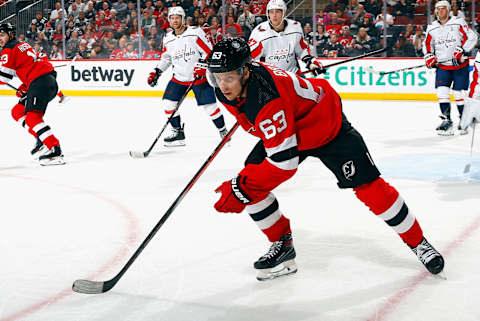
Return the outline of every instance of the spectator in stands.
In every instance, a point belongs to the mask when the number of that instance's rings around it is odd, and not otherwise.
[[[43,52],[47,53],[50,49],[50,45],[46,37],[44,32],[39,32],[38,34],[38,38],[36,43],[39,44],[42,49],[42,53]]]
[[[54,44],[53,44],[49,55],[48,56],[49,59],[55,60],[59,60],[64,59],[64,57],[62,52],[59,48],[58,45]]]
[[[85,11],[85,18],[89,20],[94,19],[96,14],[96,12],[94,8],[94,6],[92,2],[89,2]]]
[[[413,45],[415,50],[415,53],[417,57],[422,57],[424,56],[422,47],[424,40],[425,42],[426,35],[422,32],[420,35],[416,34]]]
[[[150,28],[149,37],[153,38],[153,39],[157,45],[161,44],[164,36],[165,35],[165,31],[162,29],[160,29],[160,31],[158,31],[159,29],[158,26],[153,26]]]
[[[41,11],[37,11],[35,15],[35,17],[32,21],[31,24],[35,24],[38,31],[43,31],[46,23],[48,23],[48,19],[45,17],[43,17],[43,15]]]
[[[317,31],[314,35],[314,41],[313,45],[315,46],[316,44],[316,50],[318,55],[323,54],[323,52],[326,46],[329,41],[330,36],[326,31],[325,33],[325,28],[323,25],[319,24],[317,26]]]
[[[316,22],[318,26],[318,24],[325,25],[330,21],[330,16],[322,9],[320,9],[316,16]]]
[[[346,11],[353,19],[354,21],[358,10],[359,5],[358,0],[349,0],[349,5],[347,6]]]
[[[45,54],[45,55],[47,54],[43,47],[41,46],[39,42],[35,42],[33,46],[33,49],[39,54]]]
[[[208,36],[209,36],[209,39],[212,44],[212,46],[219,42],[219,41],[223,39],[222,33],[222,29],[220,28],[214,27],[216,26],[211,25],[210,28]]]
[[[50,23],[55,23],[59,18],[62,13],[62,17],[65,17],[67,13],[62,9],[61,4],[60,2],[56,2],[55,5],[55,9],[51,11],[50,18]]]
[[[89,55],[89,52],[87,48],[86,42],[85,40],[81,40],[78,45],[78,49],[75,53],[75,56],[79,59],[88,59]]]
[[[186,16],[194,17],[194,13],[196,9],[200,10],[200,4],[199,0],[193,0],[193,5],[186,10]]]
[[[124,53],[126,49],[127,41],[128,37],[124,35],[124,36],[121,37],[118,42],[118,47],[114,50],[112,51],[110,55],[110,59],[123,59],[124,57]]]
[[[377,41],[379,40],[380,34],[379,29],[374,25],[372,20],[373,18],[371,14],[367,13],[368,14],[365,14],[363,18],[363,22],[358,25],[359,28],[364,28],[369,36],[373,39],[371,40]]]
[[[376,17],[375,22],[375,26],[383,30],[384,24],[383,14],[380,14]],[[386,22],[388,26],[390,26],[394,24],[394,20],[393,16],[387,13],[386,18]]]
[[[37,25],[33,23],[30,25],[30,29],[26,32],[26,36],[25,34],[28,43],[32,45],[32,44],[36,42],[38,38],[38,34]]]
[[[101,44],[97,42],[93,44],[92,49],[90,53],[89,58],[94,59],[108,59],[109,57],[109,55],[107,51],[103,48]]]
[[[262,23],[262,22],[267,20],[266,15],[266,7],[269,0],[252,0],[250,3],[250,11],[255,15],[256,19],[256,24]]]
[[[58,44],[56,43],[62,42],[63,38],[62,24],[57,24],[55,30],[54,34],[52,39],[53,43]],[[40,39],[39,40],[40,42]]]
[[[415,49],[412,43],[410,43],[404,35],[405,34],[400,34],[398,38],[398,42],[395,47],[393,51],[394,56],[397,57],[416,57]]]
[[[375,44],[374,42],[368,34],[365,28],[360,28],[358,31],[355,41],[355,43],[351,52],[351,55],[354,56],[362,55],[368,52],[373,50],[375,48]]]
[[[145,3],[145,9],[144,7],[143,12],[148,11],[150,14],[150,16],[153,16],[153,11],[154,13],[155,9],[151,0],[147,0]]]
[[[127,5],[124,0],[118,0],[112,4],[112,9],[115,9],[117,12],[118,17],[121,21],[122,20],[126,17],[127,11]]]
[[[342,23],[341,24],[350,26],[351,24],[351,19],[352,19],[350,15],[346,13],[341,9],[337,9],[336,13],[337,15],[338,21]]]
[[[369,13],[375,17],[378,15],[382,12],[382,4],[378,2],[380,1],[378,0],[368,0],[363,3],[365,11],[368,13]]]
[[[148,33],[151,27],[156,25],[155,19],[153,19],[152,14],[150,11],[151,10],[144,10],[141,24],[141,28],[143,29],[145,33]],[[153,6],[152,8],[152,13],[153,11]]]
[[[330,3],[325,7],[324,11],[327,13],[337,13],[335,12],[339,9],[345,10],[345,6],[342,4],[337,0],[330,0]]]
[[[103,44],[102,42],[103,50],[104,52],[108,54],[108,57],[112,51],[118,46],[118,42],[114,37],[114,33],[111,31],[110,31],[106,33],[104,38],[103,39]]]
[[[339,20],[338,22],[337,14],[333,12],[329,14],[331,18],[331,20],[325,25],[326,31],[330,34],[334,33],[339,34],[343,25]]]
[[[362,24],[364,19],[364,17],[366,14],[365,10],[363,5],[359,4],[356,6],[356,10],[354,16],[353,14],[352,22],[350,27],[354,30],[358,30],[360,28],[360,24]]]
[[[241,5],[242,9],[242,13],[238,18],[237,22],[242,28],[243,33],[246,39],[249,39],[251,32],[255,26],[255,17],[251,12],[248,4],[246,3],[245,3]]]
[[[220,6],[219,11],[218,9],[218,14],[219,16],[228,15],[229,13],[229,8],[232,8],[234,16],[237,16],[237,11],[235,7],[233,6],[232,5],[231,0],[226,0],[225,3],[225,5]]]
[[[208,26],[208,23],[207,25],[206,20],[204,16],[202,15],[200,15],[197,20],[197,26],[201,28],[203,28],[207,26]]]
[[[330,39],[327,44],[324,50],[323,51],[323,56],[326,57],[332,58],[337,57],[342,57],[346,56],[345,53],[345,48],[338,41],[338,37],[337,33],[333,33],[330,35]]]
[[[76,2],[74,2],[69,6],[68,10],[68,14],[69,16],[73,16],[75,20],[79,15],[79,14],[81,11],[79,7],[77,6]]]
[[[225,28],[225,36],[226,38],[231,37],[241,37],[243,36],[243,32],[241,27],[239,24],[235,23],[234,16],[230,14],[227,18]]]
[[[406,16],[412,18],[413,16],[413,7],[406,1],[408,0],[400,0],[394,7],[393,12],[394,16]]]
[[[68,59],[72,59],[74,57],[78,47],[80,40],[79,35],[77,30],[74,30],[71,34],[71,36],[67,42],[66,45],[66,56]]]
[[[349,26],[345,25],[342,28],[341,33],[338,38],[338,42],[345,48],[345,53],[348,57],[351,50],[352,50],[355,43],[355,40],[351,34]]]

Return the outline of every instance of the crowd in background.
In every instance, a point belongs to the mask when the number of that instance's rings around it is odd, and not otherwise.
[[[59,1],[55,4],[55,8],[47,13],[37,12],[26,33],[18,35],[19,39],[29,42],[36,51],[45,53],[50,59],[71,59],[75,57],[85,59],[151,59],[160,58],[163,36],[170,30],[167,17],[168,7],[180,5],[186,10],[186,25],[202,27],[213,45],[224,37],[241,36],[247,38],[256,25],[266,20],[266,7],[269,0],[253,0],[246,2],[239,0],[226,0],[225,6],[218,0],[142,0],[141,16],[138,20],[137,3],[129,0],[75,0],[69,4],[66,0],[64,11]],[[387,0],[389,13],[383,18],[383,0],[328,0],[327,4],[313,17],[298,19],[302,24],[305,38],[319,57],[337,57],[356,56],[383,47],[385,40],[390,49],[387,56],[406,57],[419,57],[424,56],[420,48],[425,37],[426,19],[425,10],[417,10],[426,7],[422,1],[400,0]],[[472,19],[461,10],[467,11],[473,0],[452,0],[452,15],[464,17],[470,24]],[[414,24],[416,16],[422,16],[421,24]],[[316,23],[316,31],[312,31],[313,19]],[[225,17],[225,28],[222,27],[222,17]],[[62,18],[65,22],[65,33],[62,28]],[[66,44],[64,53],[63,41],[64,33]],[[141,41],[142,53],[137,52]],[[385,23],[388,26],[386,36],[384,32]],[[480,13],[476,19],[480,22]],[[141,33],[138,28],[139,19]]]

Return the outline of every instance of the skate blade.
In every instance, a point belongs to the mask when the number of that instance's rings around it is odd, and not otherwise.
[[[46,159],[40,160],[40,165],[45,166],[62,165],[66,164],[66,163],[63,158],[63,157],[58,156],[60,157],[55,157],[51,159]]]
[[[264,269],[258,270],[257,280],[261,281],[265,281],[274,279],[283,276],[296,273],[298,269],[294,260],[288,260],[290,261],[286,261],[271,269]]]
[[[467,135],[468,134],[468,130],[458,130],[458,134],[461,135]]]
[[[437,131],[437,134],[440,136],[453,136],[454,134],[454,132],[452,131]]]
[[[177,141],[169,143],[170,142],[164,142],[164,146],[167,147],[179,147],[184,146],[186,145],[184,140],[180,140],[182,141]]]

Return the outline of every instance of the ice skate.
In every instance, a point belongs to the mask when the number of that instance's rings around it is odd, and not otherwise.
[[[43,144],[41,140],[37,138],[36,141],[36,143],[34,147],[31,151],[31,155],[33,156],[34,160],[38,160],[40,156],[41,156],[48,152],[48,148]]]
[[[444,260],[440,253],[424,238],[423,238],[419,245],[415,247],[411,247],[412,250],[416,255],[419,260],[427,269],[430,273],[434,274],[438,274],[443,270],[444,266]]]
[[[59,103],[61,104],[66,102],[69,98],[69,97],[65,95],[61,95],[60,97],[59,95]]]
[[[436,128],[437,134],[441,136],[451,136],[454,134],[453,131],[453,124],[451,120],[445,116],[440,116],[441,120],[442,118],[442,123]]]
[[[258,271],[257,280],[261,281],[270,280],[285,275],[296,273],[297,269],[294,259],[296,255],[291,234],[290,233],[281,237],[279,241],[273,242],[268,252],[257,260],[254,264],[254,268]]]
[[[63,154],[61,150],[60,146],[54,146],[45,154],[40,156],[39,159],[40,165],[44,166],[57,165],[61,165],[65,164],[65,162],[63,158]]]
[[[461,135],[467,135],[468,133],[468,127],[464,129],[461,129],[460,125],[458,125],[457,130],[458,134]]]
[[[170,135],[164,138],[164,146],[169,147],[185,146],[185,138],[183,126],[180,128],[176,128],[172,127],[172,130]]]

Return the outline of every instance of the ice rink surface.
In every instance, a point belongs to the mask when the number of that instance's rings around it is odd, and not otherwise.
[[[1,224],[0,229],[0,320],[71,321],[163,320],[168,321],[271,321],[462,320],[480,320],[480,131],[478,127],[471,172],[463,176],[464,165],[470,161],[470,136],[439,137],[433,131],[439,122],[437,105],[432,102],[394,102],[344,101],[344,110],[350,121],[362,134],[383,177],[400,191],[412,212],[418,219],[428,239],[445,256],[446,266],[442,278],[431,277],[393,231],[358,201],[351,190],[339,190],[332,174],[317,160],[306,160],[292,179],[280,186],[275,192],[285,215],[291,219],[299,269],[297,274],[267,282],[256,281],[252,263],[267,251],[270,244],[246,214],[218,214],[212,206],[218,197],[213,191],[219,184],[237,174],[256,139],[238,129],[231,142],[218,156],[133,265],[111,292],[98,295],[82,295],[71,291],[72,281],[81,278],[106,281],[117,273],[214,149],[220,137],[209,118],[188,98],[181,108],[187,139],[187,147],[167,150],[160,142],[148,159],[131,159],[128,150],[146,151],[166,120],[156,98],[96,98],[74,97],[66,104],[51,103],[45,119],[61,142],[67,166],[40,167],[28,154],[35,141],[9,115],[16,100],[12,97],[0,97],[0,115],[3,149],[0,165]],[[227,116],[229,128],[233,123],[232,117]]]

